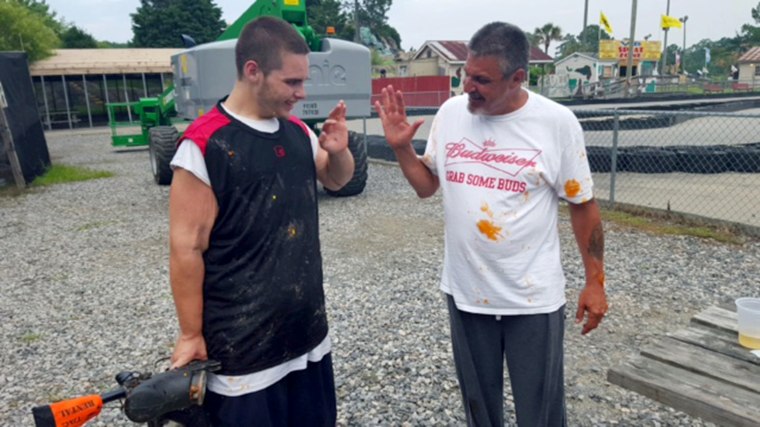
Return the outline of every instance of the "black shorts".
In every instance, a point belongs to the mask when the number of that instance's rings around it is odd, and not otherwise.
[[[259,426],[264,427],[287,426],[327,426],[332,427],[336,425],[337,411],[331,355],[327,354],[318,362],[308,362],[306,369],[292,372],[276,383],[262,390],[240,396],[230,397],[207,391],[204,406],[214,427],[228,427]]]

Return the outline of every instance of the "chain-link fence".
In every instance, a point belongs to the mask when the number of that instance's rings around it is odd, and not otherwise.
[[[633,205],[740,224],[755,234],[760,234],[760,114],[711,113],[619,110],[575,110],[584,130],[588,157],[594,177],[597,198],[615,204]]]
[[[697,95],[716,96],[751,96],[760,92],[760,79],[754,79],[745,81],[729,80],[716,81],[705,78],[690,78],[671,76],[636,76],[629,81],[625,78],[603,78],[593,82],[576,72],[574,75],[566,74],[554,74],[543,76],[536,85],[532,85],[530,89],[545,96],[555,99],[561,98],[568,99],[618,99],[635,97],[648,98],[653,98],[665,96],[692,96]]]

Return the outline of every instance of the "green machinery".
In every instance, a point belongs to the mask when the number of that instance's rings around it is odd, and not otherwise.
[[[106,104],[111,132],[112,146],[117,147],[127,147],[144,146],[149,144],[149,129],[156,126],[172,126],[171,116],[175,114],[174,87],[173,84],[157,97],[141,98],[138,102],[124,103],[110,103]],[[135,129],[137,125],[132,121],[118,121],[119,115],[125,115],[130,118],[133,113],[139,118],[140,134],[127,133]]]
[[[112,145],[116,147],[149,146],[150,162],[155,181],[162,186],[171,183],[172,172],[169,163],[174,154],[176,141],[180,134],[175,125],[193,120],[212,108],[216,102],[228,93],[237,76],[234,63],[234,47],[238,36],[247,23],[260,16],[276,16],[292,24],[302,35],[311,49],[309,79],[306,83],[307,99],[297,104],[292,112],[318,132],[318,124],[322,122],[340,99],[346,101],[349,118],[369,117],[370,113],[371,74],[370,53],[366,47],[342,40],[319,37],[307,23],[305,0],[258,0],[220,35],[217,41],[187,48],[172,57],[172,64],[174,84],[158,97],[142,98],[137,102],[108,104],[109,117],[112,134]],[[367,164],[366,141],[355,133],[349,132],[349,148],[354,156],[356,165],[353,179],[340,191],[326,191],[333,196],[348,196],[362,193],[367,179]],[[137,127],[133,116],[139,117],[140,133],[127,133]]]

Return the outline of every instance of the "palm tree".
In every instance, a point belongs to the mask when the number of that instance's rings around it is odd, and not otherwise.
[[[540,47],[541,43],[542,43],[538,35],[530,32],[526,32],[526,38],[527,36],[529,42],[532,47]]]
[[[562,40],[562,31],[560,27],[556,26],[552,23],[548,23],[543,26],[535,29],[534,34],[537,38],[539,42],[544,45],[544,50],[547,55],[548,53],[548,49],[551,42],[557,40]]]

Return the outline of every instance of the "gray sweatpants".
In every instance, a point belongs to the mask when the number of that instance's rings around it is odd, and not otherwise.
[[[504,384],[504,361],[506,357],[511,387],[514,398],[517,420],[519,427],[553,427],[566,425],[564,394],[563,353],[564,319],[564,306],[552,313],[531,315],[497,316],[470,313],[459,310],[451,296],[447,295],[454,359],[468,425],[481,427],[494,426],[503,426]]]

